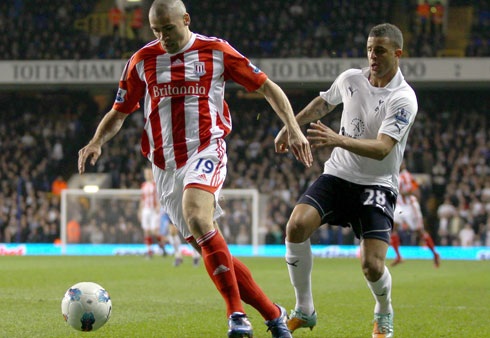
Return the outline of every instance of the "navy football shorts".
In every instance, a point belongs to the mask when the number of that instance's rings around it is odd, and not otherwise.
[[[321,217],[322,223],[335,226],[352,227],[357,239],[374,238],[390,243],[390,234],[393,227],[393,218],[397,195],[390,189],[386,187],[377,185],[361,185],[350,182],[331,175],[322,174],[307,190],[301,197],[297,204],[307,204],[312,206],[317,209]]]

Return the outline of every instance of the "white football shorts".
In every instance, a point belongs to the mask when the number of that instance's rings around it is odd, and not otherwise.
[[[181,233],[186,239],[192,236],[184,219],[182,208],[183,193],[186,188],[190,187],[202,189],[210,192],[214,194],[216,203],[216,207],[213,220],[217,219],[224,213],[218,203],[219,197],[227,172],[226,165],[227,161],[226,148],[226,143],[222,140],[218,140],[213,142],[206,148],[198,153],[192,155],[184,166],[178,169],[174,169],[162,170],[153,164],[153,172],[157,187],[157,191],[161,204],[168,214],[170,218]]]

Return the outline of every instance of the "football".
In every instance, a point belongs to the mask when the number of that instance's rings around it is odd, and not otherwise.
[[[70,287],[66,292],[61,303],[61,308],[64,319],[70,326],[79,331],[95,331],[104,325],[110,319],[112,308],[112,304],[109,293],[103,287],[96,283],[92,282],[80,282]]]

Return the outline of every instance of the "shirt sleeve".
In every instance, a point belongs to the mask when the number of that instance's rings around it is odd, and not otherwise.
[[[342,94],[341,93],[341,89],[343,86],[346,76],[352,73],[352,70],[346,70],[346,71],[340,74],[335,80],[327,91],[324,91],[320,92],[320,97],[324,99],[327,102],[332,105],[338,105],[343,102]]]
[[[137,70],[138,65],[132,57],[127,63],[123,71],[121,78],[119,82],[119,86],[113,106],[114,109],[123,113],[129,114],[137,110],[140,106],[139,102],[143,96],[145,91],[145,82],[140,77]]]
[[[393,98],[387,108],[388,110],[385,118],[380,128],[379,132],[387,135],[399,141],[404,137],[406,133],[410,128],[414,121],[417,113],[418,107],[416,98],[411,96],[410,94],[405,91],[400,91],[397,96]]]
[[[260,88],[267,79],[267,75],[264,73],[248,59],[237,51],[226,42],[223,42],[224,62],[225,69],[224,74],[225,80],[230,79],[244,87],[248,91],[254,91]]]

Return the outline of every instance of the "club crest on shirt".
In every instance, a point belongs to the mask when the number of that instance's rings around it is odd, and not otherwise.
[[[194,61],[194,74],[199,77],[205,75],[206,73],[205,67],[205,63],[203,62],[196,61],[195,63]]]
[[[363,135],[365,131],[365,124],[362,120],[358,118],[354,118],[350,123],[350,131],[347,131],[345,127],[341,127],[341,133],[342,135],[350,137],[356,139]]]
[[[127,91],[121,88],[119,88],[117,92],[115,101],[118,103],[123,103],[125,100],[125,96],[127,92]]]

